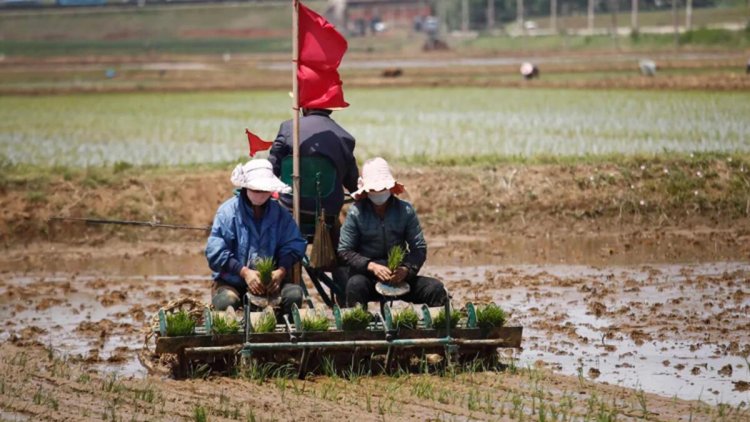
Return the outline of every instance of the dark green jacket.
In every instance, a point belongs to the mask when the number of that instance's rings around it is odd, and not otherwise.
[[[340,258],[355,272],[366,273],[368,262],[373,261],[383,265],[386,261],[390,248],[396,245],[400,245],[408,251],[403,263],[409,270],[410,276],[416,275],[425,261],[427,252],[427,247],[421,227],[414,208],[408,203],[393,196],[388,201],[388,205],[383,220],[375,213],[372,203],[367,199],[360,200],[351,206],[341,230],[338,252]]]

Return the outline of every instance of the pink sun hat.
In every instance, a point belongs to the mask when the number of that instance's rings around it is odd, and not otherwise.
[[[358,190],[350,194],[355,200],[359,200],[368,192],[374,191],[375,192],[386,189],[390,190],[392,194],[401,194],[404,190],[404,186],[396,181],[392,174],[389,166],[385,159],[377,157],[366,161],[363,165],[361,176],[358,180]]]

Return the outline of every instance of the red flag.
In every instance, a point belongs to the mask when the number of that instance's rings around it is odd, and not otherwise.
[[[260,151],[264,151],[270,149],[273,143],[273,142],[264,141],[256,135],[251,132],[246,128],[246,132],[250,151],[249,156],[253,158],[255,154]]]
[[[299,106],[309,108],[343,108],[349,105],[344,99],[342,85],[337,69],[348,46],[347,42],[341,34],[328,22],[321,16],[306,7],[300,1],[299,6],[299,52],[297,76],[299,83]]]

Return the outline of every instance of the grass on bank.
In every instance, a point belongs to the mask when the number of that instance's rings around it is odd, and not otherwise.
[[[707,165],[712,162],[721,161],[733,163],[732,167],[741,167],[750,168],[750,153],[699,152],[683,153],[666,151],[660,154],[588,154],[577,156],[565,156],[546,154],[527,156],[515,155],[511,156],[491,155],[443,157],[433,157],[425,155],[401,156],[384,156],[394,168],[429,167],[439,168],[446,167],[490,167],[510,165],[525,165],[529,166],[544,165],[572,166],[587,165],[614,165],[622,167],[637,167],[647,163],[655,165],[669,165],[694,167]],[[194,174],[204,172],[225,171],[230,172],[238,163],[246,161],[248,157],[242,156],[233,161],[171,165],[135,165],[122,161],[106,166],[92,166],[83,168],[72,166],[44,166],[29,164],[13,164],[0,154],[0,188],[26,187],[31,188],[42,188],[52,182],[59,181],[77,182],[89,187],[105,186],[122,182],[135,176],[144,177],[157,177],[190,173]]]
[[[621,52],[634,51],[654,51],[675,50],[675,38],[673,33],[661,34],[639,33],[635,32],[629,36],[619,36],[616,41],[611,35],[568,35],[564,34],[527,37],[516,37],[483,35],[476,38],[456,43],[456,48],[487,52],[530,51],[603,51],[616,49]],[[705,48],[733,50],[739,50],[750,47],[750,29],[735,31],[720,29],[699,28],[694,30],[684,32],[679,35],[677,44],[681,47],[698,49]]]
[[[0,51],[7,56],[39,57],[50,56],[185,54],[199,54],[220,55],[225,53],[246,54],[284,53],[291,49],[291,42],[287,36],[261,39],[240,39],[224,38],[202,39],[110,40],[0,40]],[[655,34],[637,33],[630,36],[619,36],[616,46],[611,35],[551,35],[528,37],[518,37],[483,35],[471,40],[456,40],[452,42],[452,50],[466,53],[481,54],[505,52],[536,51],[603,51],[617,49],[621,51],[659,51],[675,49],[674,34]],[[721,29],[700,28],[680,34],[677,45],[689,48],[703,48],[707,47],[729,50],[743,49],[750,46],[750,31],[733,31]],[[420,48],[414,41],[394,42],[391,37],[383,40],[354,40],[351,50],[355,52],[380,53],[403,53]]]

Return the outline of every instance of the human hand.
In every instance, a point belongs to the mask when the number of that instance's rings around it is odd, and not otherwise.
[[[408,269],[404,266],[399,266],[393,273],[390,280],[390,284],[398,284],[404,281],[408,275]]]
[[[248,268],[244,267],[240,272],[240,276],[244,279],[248,287],[248,290],[254,295],[259,296],[264,294],[266,289],[261,282],[259,272]]]
[[[277,293],[280,289],[281,284],[286,276],[287,273],[285,268],[281,267],[271,272],[271,282],[267,289],[267,293],[270,295]]]
[[[389,268],[383,265],[378,264],[374,262],[370,262],[367,266],[368,271],[372,272],[379,280],[383,282],[388,283],[392,276],[392,274]]]

